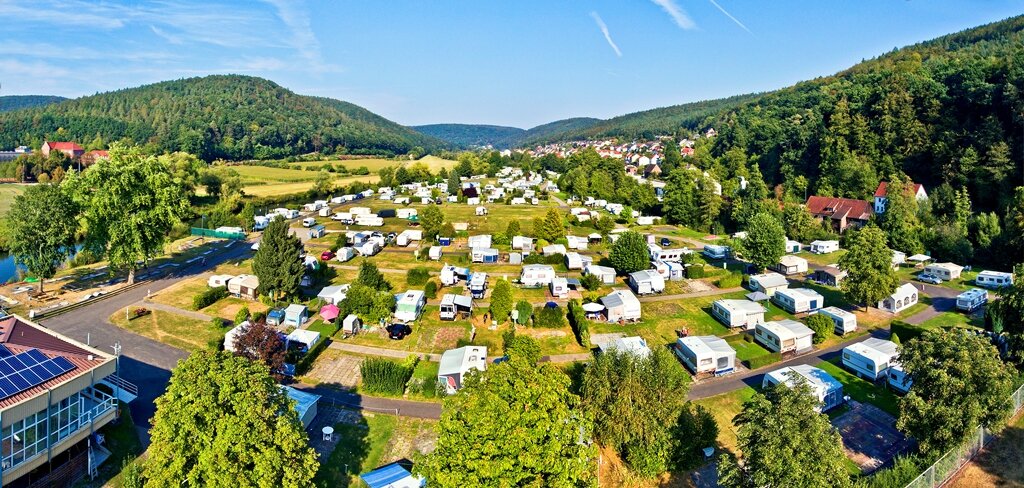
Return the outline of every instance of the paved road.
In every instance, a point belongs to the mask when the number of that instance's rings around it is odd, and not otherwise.
[[[937,316],[944,312],[955,309],[957,296],[961,292],[949,288],[933,285],[921,283],[913,283],[921,292],[930,296],[931,300],[931,305],[924,310],[904,319],[904,321],[910,324],[920,324],[927,320]]]
[[[325,400],[348,408],[363,409],[370,411],[381,412],[404,416],[429,419],[440,419],[442,408],[440,403],[414,401],[369,397],[365,397],[358,394],[323,386],[314,386],[300,383],[296,383],[289,386],[311,393],[319,395]]]

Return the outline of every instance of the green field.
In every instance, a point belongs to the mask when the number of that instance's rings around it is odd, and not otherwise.
[[[382,168],[401,165],[409,165],[419,163],[425,164],[432,172],[436,172],[442,168],[449,169],[455,167],[458,163],[457,161],[445,159],[430,155],[415,161],[411,161],[400,159],[366,158],[367,159],[345,159],[288,163],[291,166],[304,169],[311,167],[320,168],[327,164],[334,166],[344,166],[347,170],[352,171],[360,167],[365,167],[369,170],[371,174],[377,174]]]
[[[737,449],[737,437],[738,429],[733,423],[734,417],[741,412],[743,403],[751,399],[756,392],[754,388],[746,386],[738,390],[693,402],[708,409],[716,420],[719,427],[718,443],[721,448],[735,453]]]
[[[2,184],[0,187],[0,217],[5,216],[13,203],[15,197],[23,193],[27,185],[13,184]]]

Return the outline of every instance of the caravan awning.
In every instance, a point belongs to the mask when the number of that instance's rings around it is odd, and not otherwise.
[[[917,262],[925,262],[933,259],[929,256],[921,254],[916,254],[910,257],[906,260]]]
[[[597,313],[603,311],[606,307],[600,303],[594,302],[590,303],[584,303],[582,306],[583,310],[588,313]]]
[[[746,294],[746,298],[752,301],[756,302],[765,301],[769,299],[768,295],[762,292],[753,292]]]

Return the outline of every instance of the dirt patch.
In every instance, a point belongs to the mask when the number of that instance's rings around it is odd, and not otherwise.
[[[466,332],[464,328],[458,327],[443,327],[438,329],[433,340],[433,348],[443,350],[452,349],[457,346],[458,340],[466,337]]]
[[[1001,433],[999,438],[992,443],[977,457],[966,465],[960,473],[949,485],[954,488],[993,487],[1012,487],[1017,488],[1024,487],[1024,413],[1009,424],[1007,428]]]
[[[517,334],[521,332],[536,339],[553,338],[558,338],[565,337],[569,334],[563,330],[522,328],[517,330]]]
[[[599,486],[638,488],[691,488],[695,486],[691,481],[688,473],[665,473],[653,479],[646,479],[635,475],[613,449],[600,446]]]
[[[897,455],[910,450],[910,441],[895,428],[895,418],[872,405],[850,401],[850,411],[832,420],[832,423],[840,433],[846,455],[866,473],[872,472],[887,463]]]
[[[716,288],[703,281],[697,280],[692,280],[688,282],[688,292],[694,293],[698,292],[702,292],[714,290]]]

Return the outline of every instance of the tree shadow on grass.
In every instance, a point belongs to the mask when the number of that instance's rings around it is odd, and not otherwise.
[[[353,477],[374,467],[364,465],[370,450],[370,428],[365,419],[361,416],[356,424],[341,422],[334,425],[334,434],[338,439],[336,446],[329,456],[320,459],[320,467],[314,479],[316,486],[346,488],[352,485]]]

